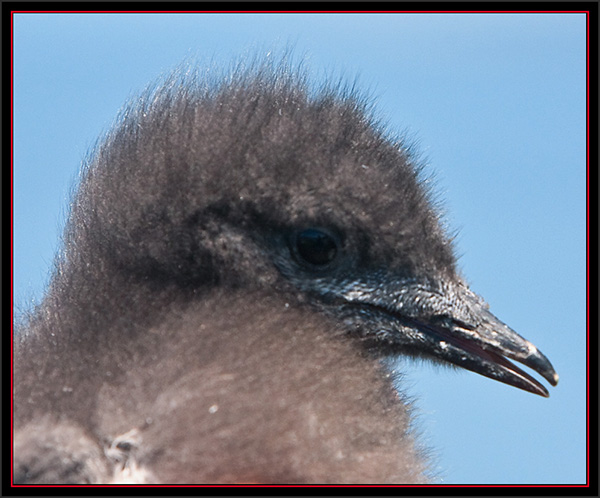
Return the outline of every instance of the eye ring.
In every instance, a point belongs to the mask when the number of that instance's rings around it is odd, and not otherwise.
[[[336,258],[340,249],[340,244],[338,238],[329,231],[324,229],[311,227],[306,229],[299,230],[294,233],[292,237],[292,252],[294,256],[299,262],[312,268],[328,268]]]

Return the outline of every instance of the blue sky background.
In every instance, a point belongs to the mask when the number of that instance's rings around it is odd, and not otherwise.
[[[581,14],[22,14],[14,16],[14,298],[16,311],[27,308],[43,294],[81,160],[100,133],[108,128],[123,102],[186,58],[226,65],[241,55],[278,50],[293,43],[296,55],[304,55],[316,82],[325,74],[359,76],[359,85],[377,98],[377,110],[393,130],[407,130],[437,178],[437,191],[444,201],[449,227],[459,230],[457,245],[461,268],[471,287],[490,303],[492,312],[537,346],[550,358],[562,379],[547,400],[471,373],[400,360],[405,379],[401,388],[415,398],[418,430],[435,455],[435,468],[442,483],[585,483],[586,431],[586,18]]]

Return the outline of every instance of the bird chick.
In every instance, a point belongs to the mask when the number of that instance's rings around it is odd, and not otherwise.
[[[15,483],[145,482],[150,483],[416,483],[428,481],[427,459],[410,430],[410,408],[380,359],[397,355],[417,356],[452,364],[546,397],[547,388],[508,359],[530,366],[553,385],[559,380],[551,364],[539,350],[491,314],[485,302],[469,289],[457,271],[451,240],[440,226],[439,215],[406,147],[379,126],[362,97],[332,87],[313,92],[304,78],[283,65],[275,67],[266,64],[239,71],[213,84],[179,72],[125,107],[113,129],[101,140],[85,163],[47,293],[15,338],[14,423]]]

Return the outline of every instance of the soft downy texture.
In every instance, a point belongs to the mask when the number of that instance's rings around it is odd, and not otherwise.
[[[334,84],[312,91],[304,75],[283,62],[262,61],[210,80],[180,69],[124,108],[114,127],[99,141],[83,168],[48,291],[18,335],[15,348],[15,481],[27,483],[426,483],[429,465],[410,432],[410,409],[381,360],[390,355],[407,354],[455,364],[545,396],[546,389],[503,357],[510,357],[532,367],[554,384],[557,376],[544,355],[490,314],[484,301],[469,290],[457,271],[451,241],[440,225],[439,214],[407,148],[377,125],[365,99]]]

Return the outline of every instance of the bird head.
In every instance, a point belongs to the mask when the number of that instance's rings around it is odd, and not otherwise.
[[[403,141],[391,137],[374,119],[364,99],[334,88],[312,93],[299,76],[260,70],[243,73],[219,85],[207,86],[175,78],[126,107],[117,125],[97,147],[87,166],[67,234],[67,254],[93,256],[87,264],[118,267],[136,280],[193,294],[219,286],[276,291],[286,302],[312,306],[337,322],[340,329],[359,338],[370,350],[385,354],[410,354],[446,362],[546,397],[549,393],[541,383],[512,363],[509,358],[535,370],[554,386],[559,379],[549,361],[537,348],[495,317],[482,298],[472,292],[458,273],[451,239],[445,232],[425,180]]]

